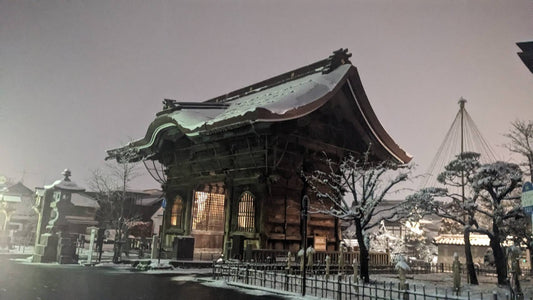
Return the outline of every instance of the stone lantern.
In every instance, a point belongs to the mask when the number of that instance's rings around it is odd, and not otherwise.
[[[71,197],[73,193],[82,192],[85,190],[70,180],[71,172],[66,168],[62,173],[64,178],[56,181],[52,184],[44,187],[44,189],[36,193],[36,201],[34,208],[39,214],[39,216],[36,233],[36,243],[33,258],[33,262],[46,262],[77,263],[76,248],[76,238],[69,234],[68,221],[66,217],[72,209]]]

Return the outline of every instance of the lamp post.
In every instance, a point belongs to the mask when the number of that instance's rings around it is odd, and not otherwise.
[[[309,198],[306,194],[302,198],[302,213],[303,239],[303,253],[302,257],[303,261],[302,287],[302,296],[305,296],[306,288],[306,268],[307,262],[306,264],[307,240],[307,222],[308,214]]]
[[[167,199],[163,198],[162,206],[163,210],[162,223],[161,230],[159,233],[159,240],[158,259],[158,266],[160,266],[161,255],[163,242],[162,239],[162,232],[165,225],[165,214],[166,204],[166,200]]]
[[[0,208],[1,212],[5,214],[5,217],[4,224],[2,224],[1,230],[2,232],[5,231],[7,224],[7,219],[8,221],[7,214],[7,204],[4,198],[4,193],[6,190],[5,186],[4,188],[0,190]]]

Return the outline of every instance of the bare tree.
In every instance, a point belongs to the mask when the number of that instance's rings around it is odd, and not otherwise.
[[[511,141],[505,145],[510,151],[518,154],[526,161],[523,161],[519,164],[526,175],[528,175],[531,182],[533,182],[533,121],[524,121],[518,120],[511,123],[512,127],[509,132],[505,136]],[[517,240],[526,246],[530,254],[530,266],[533,270],[533,238],[531,228],[531,222],[526,218],[512,224],[513,236],[517,237]]]
[[[525,158],[525,162],[520,164],[524,169],[524,173],[530,177],[530,181],[533,182],[533,121],[522,121],[519,120],[512,122],[512,128],[505,136],[511,140],[506,146],[509,150],[522,156]]]
[[[340,164],[326,158],[324,171],[316,170],[310,175],[306,179],[320,204],[318,207],[311,207],[312,212],[331,215],[343,220],[351,221],[355,227],[355,231],[360,253],[360,260],[359,264],[361,268],[360,277],[365,282],[369,283],[369,272],[368,268],[369,262],[369,240],[367,234],[370,229],[380,224],[382,220],[386,219],[390,220],[399,219],[400,205],[383,210],[379,210],[379,205],[393,190],[397,185],[407,180],[411,167],[403,165],[399,165],[388,161],[380,162],[371,161],[369,150],[357,159],[351,155],[342,159]],[[349,194],[353,200],[347,200],[344,194]]]
[[[128,196],[127,192],[129,183],[139,175],[136,163],[121,162],[123,163],[107,163],[105,169],[100,169],[92,171],[92,176],[89,182],[90,188],[95,192],[95,196],[101,208],[97,211],[97,218],[102,225],[116,229],[114,253],[113,261],[118,263],[122,250],[123,235],[127,228],[127,223],[136,220],[135,216],[125,216],[126,205],[128,204]]]

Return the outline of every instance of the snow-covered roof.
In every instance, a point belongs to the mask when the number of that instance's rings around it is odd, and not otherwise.
[[[346,246],[351,247],[358,247],[358,240],[356,239],[344,239],[342,240]]]
[[[136,205],[145,206],[152,206],[161,201],[162,201],[162,197],[146,197],[148,198],[144,198],[136,200]]]
[[[92,217],[74,216],[65,216],[69,223],[85,225],[95,225],[99,223]]]
[[[18,203],[22,202],[22,196],[26,195],[31,195],[32,193],[30,189],[20,191],[20,187],[24,187],[24,186],[18,183],[17,184],[9,186],[9,187],[5,184],[1,184],[0,187],[0,202],[5,202]]]
[[[71,203],[75,205],[76,206],[85,207],[98,208],[100,207],[96,200],[84,194],[80,193],[72,193],[71,196]]]
[[[18,183],[9,186],[8,189],[11,193],[14,193],[22,195],[33,195],[33,191],[22,183],[23,182],[16,182]]]
[[[47,185],[43,187],[46,189],[60,189],[67,190],[72,192],[79,191],[84,191],[85,189],[79,186],[74,182],[70,180],[71,173],[69,169],[65,169],[61,174],[65,177],[62,179],[56,180],[55,182],[50,185]]]
[[[434,240],[436,245],[464,245],[464,236],[461,234],[444,234],[437,236]],[[470,234],[470,242],[472,246],[489,246],[490,241],[488,236],[479,234]]]
[[[353,100],[352,106],[359,112],[358,120],[352,122],[360,122],[378,146],[382,147],[391,159],[404,163],[409,162],[412,158],[396,144],[380,124],[370,105],[356,69],[348,59],[351,55],[345,50],[335,51],[329,58],[298,69],[204,102],[195,103],[166,100],[164,110],[158,113],[156,118],[150,125],[144,138],[117,149],[109,150],[107,159],[116,159],[120,161],[136,161],[148,158],[157,152],[158,142],[165,136],[171,136],[175,139],[185,136],[190,139],[257,123],[277,122],[301,118],[320,108],[343,89],[349,101]]]
[[[11,202],[16,203],[21,202],[21,197],[18,195],[17,195],[4,194],[0,195],[0,201]]]

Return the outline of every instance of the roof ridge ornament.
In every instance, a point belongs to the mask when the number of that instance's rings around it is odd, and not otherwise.
[[[163,105],[163,110],[171,109],[176,107],[177,105],[177,100],[169,99],[165,99],[162,101]]]
[[[169,99],[165,99],[162,101],[163,105],[163,110],[157,113],[156,116],[158,116],[169,113],[179,110],[186,109],[225,109],[229,107],[229,104],[225,103],[213,102],[178,102],[177,100]]]
[[[64,177],[64,179],[62,180],[67,181],[71,181],[69,177],[71,176],[71,172],[68,168],[66,169],[61,173]]]
[[[333,54],[329,56],[327,60],[328,62],[324,67],[323,71],[322,69],[322,74],[327,74],[331,72],[337,68],[338,67],[344,64],[351,64],[351,61],[349,59],[352,55],[353,54],[349,53],[347,47],[346,49],[340,48],[339,50],[333,51]]]
[[[70,180],[71,175],[71,171],[67,168],[60,174],[64,176],[64,178],[62,179],[56,180],[55,182],[50,185],[45,185],[44,188],[47,189],[54,189],[52,188],[66,190],[73,192],[78,192],[85,191],[85,189],[79,186],[74,182]]]

